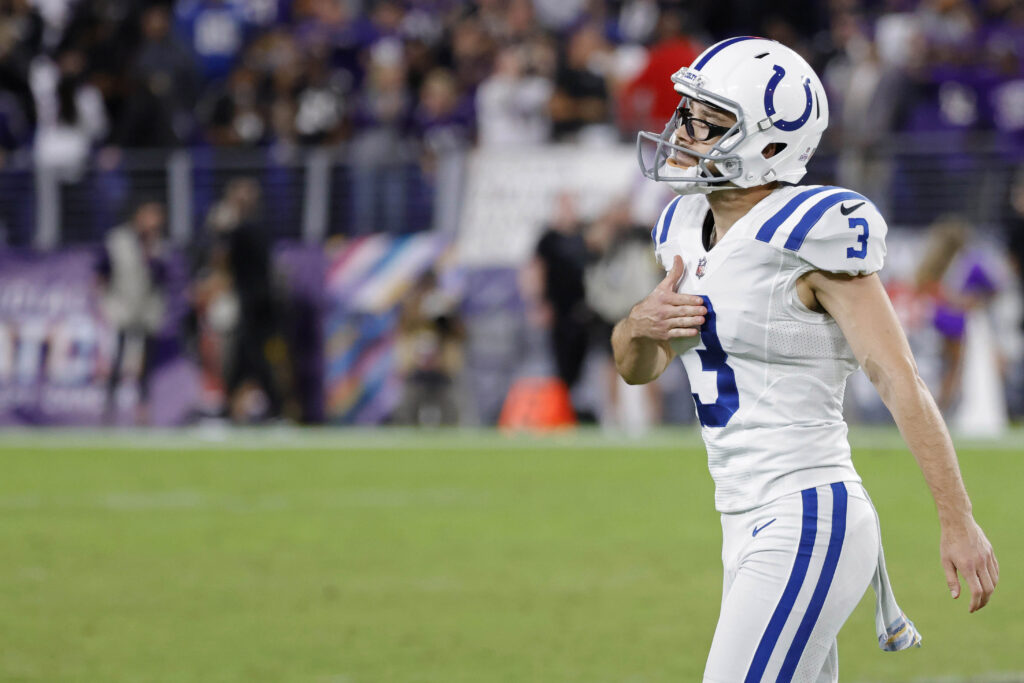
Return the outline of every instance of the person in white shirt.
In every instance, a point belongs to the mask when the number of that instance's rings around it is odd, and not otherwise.
[[[541,75],[528,73],[524,49],[518,45],[504,48],[498,55],[494,73],[482,82],[476,93],[476,104],[479,124],[478,142],[481,147],[513,147],[534,146],[547,142],[551,132],[551,122],[547,109],[554,87],[551,80]]]
[[[799,55],[773,40],[740,36],[717,43],[671,77],[682,103],[662,134],[640,133],[638,143],[641,166],[649,178],[669,184],[679,195],[668,204],[651,235],[667,277],[614,328],[612,339],[617,369],[627,382],[640,385],[655,379],[680,355],[691,384],[722,520],[724,581],[721,612],[703,678],[707,681],[838,681],[837,633],[871,583],[878,594],[876,628],[881,649],[898,650],[921,644],[921,636],[895,603],[886,574],[877,516],[852,464],[842,406],[846,378],[860,365],[878,389],[923,473],[935,501],[942,530],[940,552],[952,597],[959,597],[958,571],[970,588],[972,612],[987,604],[1000,573],[992,547],[975,520],[947,429],[921,377],[878,274],[884,262],[886,223],[867,197],[836,186],[797,186],[828,122],[828,102],[817,75]]]

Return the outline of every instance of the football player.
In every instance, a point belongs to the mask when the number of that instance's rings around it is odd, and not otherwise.
[[[638,142],[641,167],[648,178],[669,184],[678,196],[667,205],[652,233],[657,254],[668,276],[613,329],[616,368],[629,384],[651,382],[679,355],[688,374],[707,452],[723,529],[724,583],[720,614],[703,681],[838,681],[837,633],[871,583],[877,592],[876,629],[882,650],[903,649],[920,644],[920,634],[895,603],[886,573],[876,513],[852,463],[842,405],[846,379],[859,365],[875,385],[921,469],[935,501],[941,528],[940,555],[953,599],[960,595],[959,571],[970,591],[970,612],[986,606],[1000,573],[992,547],[974,518],[948,431],[923,381],[879,277],[885,254],[886,223],[869,198],[840,187],[798,185],[829,121],[828,103],[819,79],[804,59],[777,41],[740,36],[714,44],[671,78],[681,102],[663,134],[641,133]]]

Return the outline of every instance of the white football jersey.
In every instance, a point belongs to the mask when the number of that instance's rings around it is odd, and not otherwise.
[[[714,222],[704,195],[679,196],[667,206],[652,233],[659,262],[668,271],[675,255],[682,255],[686,271],[677,291],[703,296],[708,312],[699,337],[674,340],[672,346],[680,354],[689,379],[716,489],[716,508],[722,512],[737,512],[751,509],[789,493],[838,481],[861,481],[852,464],[842,408],[846,379],[859,365],[833,317],[807,309],[797,297],[796,280],[808,271],[821,270],[854,275],[878,271],[884,262],[886,223],[872,203],[860,194],[832,186],[782,186],[760,202],[730,228],[720,242],[708,251],[704,237]]]

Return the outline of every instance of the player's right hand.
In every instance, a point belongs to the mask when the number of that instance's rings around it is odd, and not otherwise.
[[[644,337],[660,341],[666,341],[677,338],[698,336],[700,326],[704,324],[707,311],[701,296],[677,293],[676,289],[684,274],[684,265],[681,256],[675,255],[671,269],[650,294],[634,306],[629,315],[629,319],[634,336]]]
[[[955,600],[960,596],[961,588],[957,573],[962,576],[970,591],[971,596],[969,612],[975,612],[987,604],[999,580],[999,565],[991,545],[979,525],[974,520],[972,516],[963,523],[955,525],[943,524],[940,542],[940,554],[951,595]]]

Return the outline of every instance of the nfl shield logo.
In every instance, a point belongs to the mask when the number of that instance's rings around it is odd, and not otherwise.
[[[695,273],[698,278],[702,278],[705,273],[707,263],[707,259],[705,257],[701,257],[698,262],[697,267]]]

